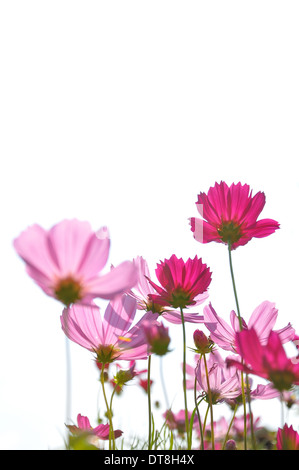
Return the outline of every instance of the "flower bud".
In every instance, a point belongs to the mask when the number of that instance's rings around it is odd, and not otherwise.
[[[125,384],[133,379],[137,374],[134,369],[135,367],[135,362],[134,360],[131,367],[127,370],[120,369],[116,374],[112,380],[111,382],[114,387],[116,388],[116,393],[120,393],[122,389]]]
[[[237,450],[236,442],[232,439],[231,439],[227,441],[225,445],[225,450]]]
[[[168,333],[168,329],[161,323],[157,323],[145,322],[143,325],[143,329],[147,343],[148,343],[150,352],[162,356],[169,352],[168,346],[170,342],[170,338]]]
[[[196,352],[200,354],[205,354],[211,352],[212,348],[213,348],[214,342],[201,331],[197,329],[194,333],[193,336],[194,343],[196,348]]]

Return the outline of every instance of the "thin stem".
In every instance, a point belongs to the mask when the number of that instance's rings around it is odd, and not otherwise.
[[[207,408],[205,415],[203,429],[203,433],[205,433],[206,423],[209,410],[210,406],[209,402]]]
[[[168,400],[166,388],[164,379],[163,368],[163,356],[160,356],[160,375],[161,383],[165,399],[166,404],[166,408],[168,411],[169,407],[169,402]]]
[[[230,242],[228,243],[229,261],[230,271],[233,289],[236,305],[237,310],[237,314],[239,322],[240,332],[243,328],[242,321],[237,293],[234,275],[232,261],[231,248],[231,244]],[[244,450],[247,450],[247,427],[246,406],[246,399],[245,394],[244,381],[243,372],[241,372],[242,397],[244,413]]]
[[[70,344],[70,340],[68,336],[69,332],[69,316],[67,311],[65,327],[65,331],[66,361],[66,423],[68,423],[71,418],[71,391],[72,387],[71,382],[72,381],[71,376],[71,357]],[[64,306],[68,309],[68,305]]]
[[[180,307],[182,325],[183,333],[183,389],[184,393],[185,415],[185,428],[187,439],[187,448],[189,449],[190,445],[189,430],[189,423],[188,412],[187,397],[186,376],[186,339],[185,324],[183,312],[183,309]]]
[[[236,404],[234,410],[233,415],[228,428],[224,441],[222,449],[223,450],[225,449],[225,445],[228,439],[229,433],[233,423],[236,413],[236,412],[238,408],[238,404]]]
[[[242,320],[240,312],[239,304],[238,299],[236,287],[234,275],[232,263],[231,248],[231,243],[228,244],[229,260],[230,270],[233,288],[236,305],[238,318],[239,320],[240,332],[242,329]]]
[[[244,375],[242,370],[241,373],[241,383],[242,395],[243,411],[244,429],[244,450],[247,450],[247,420],[246,401],[245,391],[244,380]]]
[[[148,370],[147,385],[148,405],[148,449],[151,450],[152,446],[152,438],[151,434],[152,434],[151,426],[152,422],[151,403],[151,388],[150,384],[151,368],[151,353],[148,357]]]
[[[252,449],[255,450],[256,448],[256,444],[254,432],[253,420],[253,416],[251,406],[251,402],[250,391],[248,374],[246,374],[246,381],[247,399],[249,409],[250,421],[251,437]]]
[[[101,377],[100,376],[101,381],[102,389],[107,411],[107,415],[109,422],[109,450],[111,450],[111,445],[113,448],[114,451],[115,449],[115,439],[113,427],[112,418],[112,413],[109,406],[105,390],[105,386],[104,373],[105,365],[104,363],[102,364]]]
[[[284,412],[284,405],[283,394],[284,393],[280,392],[280,396],[281,410],[281,428],[283,429],[285,423]]]
[[[210,409],[211,429],[212,451],[215,447],[214,436],[214,429],[213,410],[212,397],[209,380],[208,374],[208,370],[206,356],[207,355],[203,354],[205,368],[206,376],[208,391],[209,403]]]
[[[197,400],[197,396],[196,398],[197,392],[197,380],[195,376],[194,391],[194,398],[197,415],[199,423],[201,440],[201,447],[203,451],[204,449],[204,440],[202,424],[200,415]]]
[[[68,423],[71,418],[71,366],[70,347],[70,341],[68,337],[66,337],[66,423]]]
[[[110,411],[112,417],[112,403],[114,396],[116,392],[116,387],[115,387],[112,392],[110,400]]]

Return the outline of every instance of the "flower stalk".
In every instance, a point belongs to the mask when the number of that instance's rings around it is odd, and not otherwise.
[[[201,355],[203,356],[205,368],[207,385],[208,391],[208,396],[210,412],[211,426],[211,434],[212,450],[216,449],[215,448],[214,429],[213,407],[213,403],[212,396],[209,379],[209,373],[207,365],[206,355],[205,354]]]
[[[107,399],[105,388],[105,377],[104,375],[105,365],[103,362],[100,376],[100,380],[102,387],[103,395],[106,407],[108,422],[109,420],[109,450],[115,450],[115,437],[113,427],[112,416],[112,412]]]
[[[231,253],[232,249],[232,245],[230,241],[229,240],[228,245],[229,261],[230,271],[233,289],[236,305],[237,310],[237,314],[239,322],[240,331],[242,331],[243,327],[238,298],[235,280],[232,261],[232,255]],[[247,416],[246,409],[246,397],[245,392],[244,375],[242,371],[241,374],[241,380],[242,394],[242,398],[244,418],[244,450],[247,450],[247,423],[246,414]],[[251,421],[252,421],[252,416],[250,417]],[[247,382],[248,384],[248,379]],[[249,390],[248,393],[249,395]]]
[[[185,430],[187,438],[187,447],[189,450],[190,446],[189,427],[188,407],[187,400],[187,396],[186,375],[186,337],[185,324],[183,310],[181,306],[180,308],[181,318],[183,337],[183,389],[184,395],[185,417]]]
[[[148,405],[148,450],[152,450],[152,420],[151,401],[151,386],[150,382],[151,372],[151,354],[149,354],[148,359],[147,383],[147,387]]]

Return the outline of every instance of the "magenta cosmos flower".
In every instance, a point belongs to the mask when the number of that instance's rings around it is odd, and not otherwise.
[[[299,385],[299,364],[297,359],[287,357],[285,350],[277,332],[271,331],[268,337],[267,344],[262,345],[254,328],[246,329],[236,333],[236,349],[238,354],[243,358],[244,362],[227,358],[227,365],[236,367],[249,374],[253,374],[264,378],[272,382],[273,386],[281,392],[291,389],[293,385]]]
[[[182,258],[179,259],[174,255],[157,265],[156,275],[161,287],[148,278],[148,280],[158,294],[149,294],[148,296],[151,301],[158,305],[182,309],[187,307],[196,305],[198,299],[201,303],[201,295],[206,292],[211,281],[211,273],[207,265],[202,263],[202,260],[197,258],[197,256],[193,259],[188,259],[185,263]]]
[[[294,430],[292,425],[290,426],[289,427],[286,423],[283,428],[279,428],[277,434],[277,450],[299,450],[299,433]]]
[[[195,239],[202,243],[207,243],[213,241],[230,245],[231,249],[235,249],[239,246],[247,244],[253,237],[262,238],[271,234],[279,228],[279,224],[275,220],[269,219],[264,219],[257,221],[257,219],[265,205],[265,193],[259,192],[253,197],[252,192],[247,184],[242,185],[241,183],[233,184],[229,187],[225,182],[222,181],[209,189],[207,194],[201,192],[198,196],[196,206],[202,219],[194,218],[190,218],[191,228]]]
[[[101,424],[94,428],[90,424],[89,418],[78,413],[77,420],[77,425],[67,425],[67,426],[71,433],[77,435],[83,432],[87,432],[101,440],[109,440],[109,424]],[[114,430],[114,439],[119,437],[124,433],[120,430]]]
[[[218,316],[211,304],[204,307],[204,324],[210,332],[211,339],[220,347],[225,350],[235,352],[236,350],[235,340],[236,332],[240,331],[240,327],[239,320],[235,312],[231,310],[230,318],[231,326],[223,319]],[[274,326],[278,315],[278,310],[273,302],[264,301],[255,309],[249,319],[248,326],[242,318],[242,329],[254,328],[262,345],[267,344],[268,337]],[[295,331],[289,322],[288,325],[282,329],[276,330],[282,343],[292,340],[295,334]]]
[[[46,294],[60,301],[66,306],[77,302],[88,303],[94,298],[98,297],[106,299],[111,299],[134,285],[136,281],[136,270],[132,262],[125,261],[105,274],[101,273],[107,262],[110,246],[110,240],[107,228],[103,227],[97,232],[93,232],[89,223],[75,220],[65,220],[53,226],[50,230],[46,230],[38,225],[33,225],[23,232],[14,241],[14,247],[21,258],[25,261],[27,272],[43,290]]]
[[[76,304],[64,309],[61,319],[62,328],[65,334],[73,341],[83,347],[95,353],[97,363],[104,364],[110,363],[116,360],[129,360],[146,359],[148,356],[148,347],[145,338],[142,326],[143,321],[148,321],[149,314],[145,314],[139,322],[133,326],[132,325],[136,312],[136,300],[126,294],[110,301],[105,311],[104,318],[102,319],[99,307],[95,305],[84,305]]]
[[[143,257],[139,256],[132,260],[137,271],[137,281],[133,289],[132,289],[127,293],[137,300],[137,309],[159,314],[164,319],[173,324],[181,324],[181,313],[178,311],[170,307],[167,299],[166,305],[162,305],[154,300],[157,296],[157,292],[153,285],[155,285],[151,279],[149,268],[146,261]],[[194,313],[188,313],[184,312],[184,319],[186,322],[199,323],[203,321],[203,316],[198,314],[198,312]],[[209,296],[207,291],[196,296],[196,305],[203,303]]]

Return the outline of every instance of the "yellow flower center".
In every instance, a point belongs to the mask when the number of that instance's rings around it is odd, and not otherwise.
[[[228,243],[229,242],[232,244],[238,242],[241,237],[241,233],[240,226],[235,224],[235,223],[231,221],[229,222],[223,222],[220,228],[218,228],[218,233],[224,243]]]
[[[112,362],[119,357],[120,353],[120,350],[116,348],[112,345],[108,345],[101,345],[96,349],[97,361],[103,364],[111,363]]]
[[[145,307],[146,311],[151,311],[152,313],[156,313],[161,314],[165,311],[165,307],[164,307],[153,302],[152,300],[148,299],[147,300],[146,304],[145,302]]]

